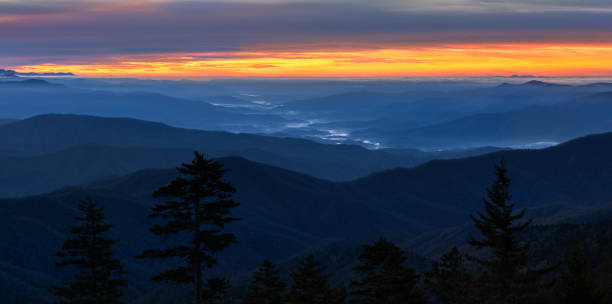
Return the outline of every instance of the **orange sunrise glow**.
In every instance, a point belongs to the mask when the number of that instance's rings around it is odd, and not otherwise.
[[[12,67],[24,72],[54,72],[69,71],[86,76],[112,76],[195,77],[224,76],[263,77],[384,77],[409,76],[456,76],[501,75],[522,73],[557,76],[589,75],[593,76],[612,75],[612,45],[534,45],[508,44],[506,45],[461,45],[438,47],[344,51],[268,52],[259,51],[253,52],[244,51],[227,53],[165,54],[126,57],[120,56],[97,62],[81,64],[62,64],[52,63]]]

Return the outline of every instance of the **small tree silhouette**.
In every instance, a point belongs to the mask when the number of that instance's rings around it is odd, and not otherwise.
[[[81,215],[74,218],[82,224],[70,228],[70,232],[74,237],[67,239],[64,243],[61,250],[55,255],[61,259],[56,263],[57,267],[73,266],[78,271],[73,280],[65,282],[60,286],[52,287],[52,293],[61,299],[58,303],[75,304],[121,304],[122,288],[127,283],[119,277],[123,273],[123,266],[118,259],[114,258],[111,247],[119,241],[105,237],[105,233],[113,226],[104,222],[103,210],[89,197],[88,199],[79,205]]]

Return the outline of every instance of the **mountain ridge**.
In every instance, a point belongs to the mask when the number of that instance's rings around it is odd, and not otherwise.
[[[612,92],[601,92],[577,99],[553,105],[538,105],[500,113],[481,113],[441,123],[418,128],[391,132],[388,139],[393,142],[411,142],[415,145],[428,145],[435,148],[441,145],[445,147],[451,146],[466,147],[488,144],[510,147],[528,143],[547,141],[554,142],[561,142],[589,134],[612,131],[612,121],[608,118],[612,116]]]
[[[612,173],[612,132],[584,137],[555,147],[539,150],[504,151],[461,159],[432,161],[414,168],[387,170],[353,181],[337,183],[236,157],[218,158],[229,170],[226,177],[238,190],[234,198],[242,204],[232,213],[241,220],[226,227],[237,234],[240,242],[223,253],[220,264],[214,271],[222,273],[235,282],[246,282],[252,269],[265,258],[277,261],[289,261],[297,255],[325,247],[332,240],[345,240],[350,244],[367,242],[382,236],[402,244],[425,233],[463,224],[470,220],[468,215],[482,207],[482,198],[493,176],[493,165],[504,156],[513,182],[511,190],[518,208],[529,207],[529,214],[540,220],[567,215],[568,207],[584,208],[612,206],[612,194],[608,191]],[[122,176],[109,177],[75,187],[64,188],[45,194],[20,198],[0,199],[0,241],[0,246],[10,246],[11,250],[0,250],[0,291],[18,295],[40,302],[46,300],[45,288],[63,277],[53,267],[53,254],[68,234],[67,227],[76,213],[78,201],[90,196],[104,207],[109,219],[115,226],[114,235],[122,237],[116,252],[129,266],[130,280],[136,282],[129,294],[130,299],[145,297],[152,287],[147,279],[158,266],[132,258],[142,249],[159,242],[146,231],[151,223],[147,219],[148,209],[156,202],[150,195],[156,188],[165,184],[178,175],[174,169],[148,169]],[[26,285],[19,283],[24,276],[31,278]],[[437,244],[432,244],[422,250],[436,250]]]
[[[47,114],[0,125],[0,157],[16,156],[25,157],[51,153],[78,145],[92,143],[109,146],[126,147],[175,148],[199,150],[215,156],[244,156],[252,160],[266,163],[336,181],[355,178],[388,168],[399,167],[410,167],[429,159],[423,152],[395,154],[383,151],[369,150],[356,145],[343,145],[325,144],[297,138],[264,136],[245,133],[231,133],[223,131],[207,131],[172,127],[161,123],[125,118],[107,118],[84,115]],[[434,153],[428,157],[435,158],[440,156]]]

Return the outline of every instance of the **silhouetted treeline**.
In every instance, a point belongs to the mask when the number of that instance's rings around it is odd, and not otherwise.
[[[468,253],[461,252],[455,247],[434,261],[430,270],[420,275],[405,263],[405,252],[395,244],[382,238],[371,244],[364,244],[358,263],[353,269],[355,279],[339,286],[348,286],[348,296],[343,303],[356,304],[431,303],[465,304],[480,303],[509,304],[536,303],[612,303],[612,274],[604,278],[595,271],[578,245],[560,249],[565,258],[558,261],[559,254],[540,261],[536,265],[530,261],[531,244],[529,240],[531,220],[525,218],[525,210],[515,210],[509,190],[511,182],[502,159],[495,169],[496,178],[487,192],[482,211],[471,217],[480,234],[479,238],[472,238],[469,243],[473,249]],[[244,303],[321,303],[315,296],[299,302],[291,302],[289,294],[285,296],[286,301],[266,302],[253,302],[253,293],[248,293]],[[311,254],[302,263],[315,263]],[[276,292],[275,299],[282,299],[281,289]],[[276,272],[275,282],[284,286]],[[274,269],[274,265],[267,261],[266,267]],[[606,264],[612,269],[612,264],[609,259]],[[255,278],[250,289],[257,283]],[[312,277],[320,277],[318,273]]]
[[[206,271],[216,265],[221,251],[237,241],[237,236],[224,232],[225,225],[239,219],[231,217],[231,209],[239,205],[232,198],[235,188],[223,179],[225,171],[222,165],[196,152],[194,160],[177,168],[181,176],[154,192],[154,197],[166,200],[153,207],[149,216],[154,222],[150,229],[153,234],[174,240],[171,247],[145,250],[139,257],[169,260],[171,267],[151,279],[192,285],[192,303],[299,304],[387,304],[406,303],[410,304],[441,303],[455,304],[482,303],[506,304],[541,303],[612,303],[612,245],[587,243],[559,225],[554,232],[558,239],[547,248],[531,242],[538,237],[538,230],[554,229],[549,227],[533,226],[530,219],[525,218],[525,210],[515,210],[510,191],[511,182],[503,160],[495,167],[495,179],[487,190],[482,211],[470,217],[479,233],[469,240],[470,250],[463,253],[455,246],[433,263],[428,271],[421,273],[407,264],[406,252],[398,245],[384,238],[363,245],[349,280],[338,282],[313,254],[307,255],[286,277],[273,262],[265,259],[255,272],[246,292],[242,295],[232,293],[227,278],[207,276]],[[127,283],[122,279],[123,265],[114,256],[112,246],[118,241],[105,236],[111,225],[105,223],[103,211],[91,199],[80,205],[82,215],[75,218],[82,224],[71,228],[73,236],[66,241],[58,255],[57,267],[72,266],[75,270],[73,279],[51,289],[59,303],[81,303],[85,304],[122,303],[122,289]],[[608,225],[585,227],[585,233],[598,240],[612,240],[612,227]]]

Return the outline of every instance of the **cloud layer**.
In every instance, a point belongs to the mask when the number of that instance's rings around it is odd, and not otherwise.
[[[541,44],[560,45],[612,45],[612,4],[606,0],[559,0],[519,1],[483,0],[409,1],[389,0],[376,2],[339,0],[321,1],[254,0],[212,2],[208,1],[78,1],[74,0],[20,1],[0,1],[0,66],[21,66],[47,63],[64,64],[83,64],[103,63],[120,58],[125,61],[163,54],[181,54],[168,56],[167,61],[172,62],[172,56],[211,56],[226,59],[237,58],[239,52],[327,52],[438,47],[461,45]],[[254,63],[264,66],[270,63]]]

